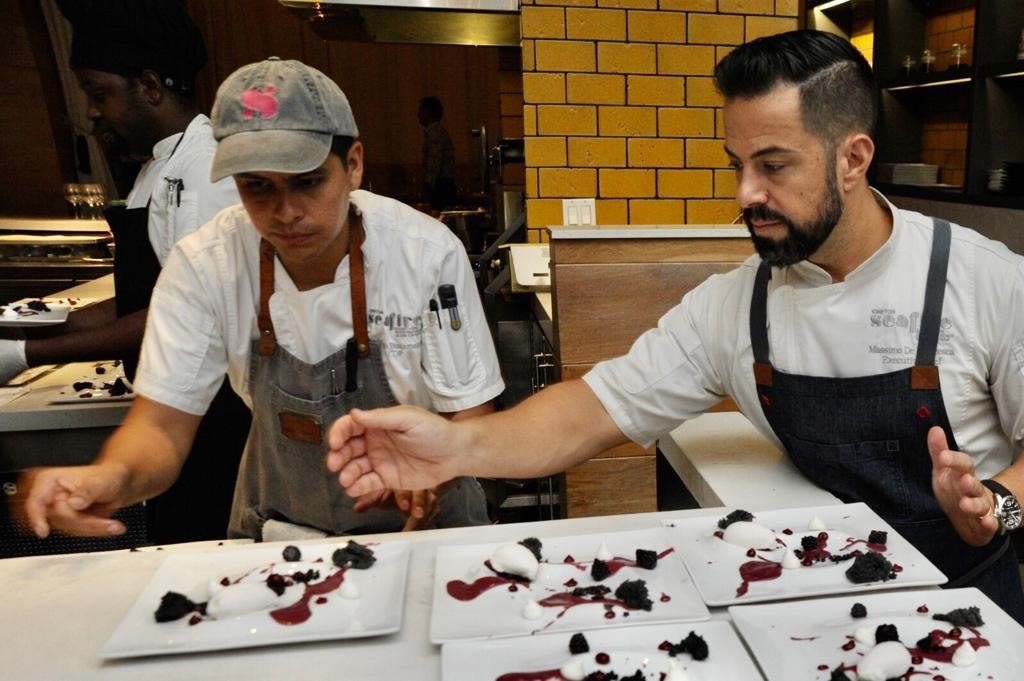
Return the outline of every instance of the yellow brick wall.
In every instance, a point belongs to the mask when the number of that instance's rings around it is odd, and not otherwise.
[[[523,123],[526,154],[527,223],[531,241],[544,240],[543,227],[562,223],[562,198],[594,197],[598,224],[729,223],[739,212],[733,196],[735,181],[723,151],[721,101],[711,77],[715,63],[736,46],[756,37],[798,28],[799,0],[522,0]]]

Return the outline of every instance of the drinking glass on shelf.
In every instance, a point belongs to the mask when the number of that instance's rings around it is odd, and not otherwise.
[[[953,43],[950,54],[952,61],[951,68],[958,69],[965,67],[963,60],[967,53],[967,46],[959,43]]]
[[[91,219],[103,219],[103,212],[106,202],[106,193],[103,185],[96,183],[82,184],[84,199],[87,208],[85,216]]]
[[[922,72],[929,73],[932,71],[932,66],[935,61],[935,53],[930,49],[925,48],[922,52],[920,63]]]
[[[84,195],[82,185],[78,183],[63,183],[63,195],[70,207],[70,215],[76,219],[82,217],[81,208],[84,202]]]
[[[903,76],[909,76],[912,72],[917,62],[908,54],[906,54],[903,59],[901,63],[903,70]]]

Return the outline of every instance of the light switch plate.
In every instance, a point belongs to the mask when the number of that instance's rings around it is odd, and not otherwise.
[[[591,198],[586,198],[582,199],[562,199],[563,211],[563,225],[596,225],[596,210],[595,199]]]

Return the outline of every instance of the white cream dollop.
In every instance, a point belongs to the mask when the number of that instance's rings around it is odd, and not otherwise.
[[[610,551],[605,541],[602,540],[596,555],[596,558],[602,561],[607,561],[611,560],[614,556]]]
[[[675,661],[670,659],[669,662],[669,667],[667,673],[664,678],[664,681],[689,681],[689,676]]]
[[[525,619],[532,620],[539,619],[543,613],[543,608],[538,602],[532,599],[529,599],[524,606],[522,614]]]
[[[351,599],[358,599],[360,596],[360,592],[354,581],[350,578],[351,572],[345,574],[345,576],[339,588],[339,594],[342,598]]]
[[[956,649],[951,659],[953,665],[959,667],[966,667],[974,665],[977,660],[977,653],[972,644],[968,641],[964,641]]]
[[[563,677],[569,681],[581,681],[585,678],[586,674],[584,669],[582,656],[574,656],[560,667],[560,672]]]
[[[775,533],[767,527],[751,521],[739,521],[731,523],[724,531],[723,539],[728,542],[741,547],[767,550],[778,548]]]
[[[859,681],[885,681],[892,678],[903,676],[911,666],[912,662],[910,653],[903,644],[897,641],[885,641],[875,646],[864,655],[857,665],[857,677]]]
[[[783,568],[791,570],[793,569],[797,569],[801,566],[801,562],[792,549],[787,549],[782,559],[781,563]]]
[[[814,515],[810,522],[808,524],[808,529],[816,531],[823,531],[827,529],[827,525],[825,523],[818,515]]]
[[[206,614],[213,619],[224,619],[267,609],[276,606],[281,602],[281,598],[264,582],[241,582],[224,587],[211,597],[207,603]]]
[[[860,626],[855,631],[853,636],[856,642],[864,646],[870,647],[875,644],[875,628],[867,626]]]
[[[490,563],[495,570],[527,578],[532,581],[536,576],[539,569],[539,564],[534,554],[526,547],[518,543],[502,544],[490,555]]]

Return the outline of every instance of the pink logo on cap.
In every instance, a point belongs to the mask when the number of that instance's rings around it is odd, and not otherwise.
[[[256,88],[251,88],[243,92],[239,98],[244,107],[243,116],[246,119],[251,119],[258,114],[260,118],[267,119],[276,116],[278,108],[278,101],[275,95],[276,89],[273,85],[269,85],[262,91]]]

